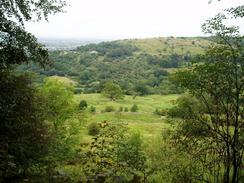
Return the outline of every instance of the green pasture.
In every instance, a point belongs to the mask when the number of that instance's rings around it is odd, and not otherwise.
[[[100,94],[80,94],[76,96],[77,103],[82,100],[86,100],[88,104],[88,108],[87,111],[89,111],[89,107],[94,106],[97,112],[93,113],[88,112],[87,119],[87,123],[104,121],[104,120],[116,123],[117,122],[122,122],[126,123],[131,130],[141,133],[144,137],[149,138],[157,136],[161,133],[163,128],[167,128],[170,126],[165,121],[165,116],[161,116],[154,113],[155,109],[157,108],[166,110],[171,107],[175,105],[175,102],[179,95],[159,95],[137,96],[135,99],[131,96],[125,96],[123,100],[113,101],[109,99],[104,97]],[[137,105],[139,109],[137,112],[130,112],[130,109],[134,103]],[[105,106],[111,106],[116,110],[112,112],[104,112]],[[121,112],[118,110],[122,107],[123,109],[128,108],[129,112]],[[84,129],[85,136],[83,137],[88,140],[89,137]]]

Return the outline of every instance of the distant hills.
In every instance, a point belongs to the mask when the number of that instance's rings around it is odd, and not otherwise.
[[[104,40],[93,39],[95,40],[87,39],[80,39],[72,38],[74,39],[57,38],[39,38],[38,40],[41,44],[45,45],[46,48],[51,51],[58,50],[71,50],[77,48],[78,46],[85,45],[92,43],[98,43],[103,41]]]
[[[129,44],[135,45],[142,50],[149,52],[152,54],[165,53],[169,52],[176,47],[181,49],[178,51],[182,53],[182,46],[183,48],[183,52],[191,51],[194,52],[198,52],[202,50],[197,48],[202,47],[204,47],[207,43],[208,45],[208,38],[198,37],[157,37],[159,38],[137,39],[127,39],[115,41],[116,42],[121,42]],[[101,39],[92,39],[64,38],[38,38],[38,41],[47,47],[50,51],[59,50],[71,50],[75,49],[80,46],[84,46],[88,44],[97,44],[103,42],[112,42],[112,41]],[[194,44],[196,43],[197,47]],[[171,47],[168,46],[170,45]]]
[[[169,77],[172,71],[189,64],[193,61],[196,62],[200,60],[205,48],[209,46],[211,42],[207,38],[193,37],[187,38],[183,37],[179,38],[169,37],[162,38],[140,39],[130,39],[106,42],[93,43],[74,41],[73,42],[51,41],[47,45],[55,47],[54,51],[50,51],[50,58],[53,64],[45,70],[34,64],[20,66],[19,70],[28,70],[37,74],[38,83],[43,77],[50,76],[58,76],[67,77],[76,81],[79,92],[91,93],[100,92],[102,84],[110,79],[121,86],[125,93],[130,94],[137,92],[137,90],[145,89],[146,93],[175,93],[179,91],[169,82]]]

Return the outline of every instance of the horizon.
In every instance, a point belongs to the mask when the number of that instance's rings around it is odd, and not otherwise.
[[[132,38],[123,38],[119,39],[113,38],[108,39],[94,38],[90,38],[74,37],[37,37],[38,40],[44,40],[56,41],[60,40],[60,41],[64,40],[75,41],[115,41],[132,40],[138,40],[151,39],[168,38],[199,38],[208,38],[212,36],[207,36],[203,35],[201,36],[162,36],[148,37],[144,37],[136,38],[138,37]]]

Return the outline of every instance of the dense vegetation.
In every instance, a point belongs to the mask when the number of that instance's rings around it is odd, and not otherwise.
[[[160,38],[140,40],[127,40],[108,42],[104,42],[97,44],[91,44],[79,47],[72,51],[54,51],[50,52],[50,60],[53,62],[51,67],[48,67],[44,70],[34,65],[29,65],[21,66],[21,70],[28,70],[38,74],[40,77],[51,76],[55,75],[68,77],[73,79],[78,83],[76,92],[92,93],[101,92],[103,84],[109,80],[119,84],[122,89],[126,94],[133,95],[139,95],[161,93],[165,94],[170,93],[177,93],[181,91],[174,86],[173,86],[169,80],[169,76],[175,69],[189,64],[193,61],[197,62],[200,59],[205,47],[206,47],[211,43],[207,39],[199,38],[178,38],[171,37],[167,38]],[[150,45],[150,50],[147,46]]]
[[[24,22],[32,20],[34,16],[39,20],[43,18],[47,19],[49,14],[60,12],[65,3],[61,1],[46,0],[38,1],[10,1],[0,2],[0,130],[0,182],[8,183],[23,182],[111,182],[158,182],[187,183],[191,182],[240,183],[244,181],[243,159],[244,147],[244,52],[243,35],[239,34],[238,27],[229,27],[224,24],[226,21],[244,17],[244,6],[228,9],[209,20],[202,27],[204,32],[210,34],[213,42],[200,38],[163,38],[144,40],[126,40],[82,46],[72,51],[55,51],[50,53],[38,43],[34,36],[25,31]],[[37,74],[37,80],[33,83],[32,75],[24,72],[27,68]],[[43,66],[49,64],[49,57],[54,64],[45,71],[36,64]]]

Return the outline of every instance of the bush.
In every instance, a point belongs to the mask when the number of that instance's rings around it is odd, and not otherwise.
[[[150,94],[150,88],[144,83],[139,83],[139,84],[135,86],[134,90],[138,95],[143,96]]]
[[[80,109],[82,110],[86,109],[88,105],[86,101],[85,100],[81,100],[79,106]]]
[[[124,112],[128,112],[128,107],[125,107],[124,110]]]
[[[123,107],[122,106],[120,107],[119,108],[118,112],[123,112]]]
[[[135,104],[131,107],[130,111],[133,112],[137,112],[139,109],[137,105]]]
[[[207,111],[207,110],[197,99],[192,96],[188,94],[185,94],[178,98],[176,102],[177,105],[169,109],[167,113],[169,117],[176,118],[190,119],[194,117],[194,115],[199,113],[202,112]]]
[[[94,123],[90,123],[88,126],[88,134],[94,136],[98,134],[99,134],[100,130],[99,125],[97,123],[93,122]]]
[[[106,106],[104,110],[104,112],[111,112],[115,111],[115,108],[112,106]]]
[[[93,106],[90,107],[90,112],[93,113],[95,113],[96,112],[96,108]]]
[[[81,88],[75,88],[74,90],[74,94],[81,94],[83,91],[83,89]]]
[[[166,116],[167,114],[167,110],[156,108],[154,112],[154,114],[162,116]]]

